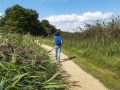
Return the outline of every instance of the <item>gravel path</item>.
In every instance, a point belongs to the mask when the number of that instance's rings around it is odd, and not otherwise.
[[[70,89],[71,90],[108,90],[101,82],[93,77],[89,74],[84,71],[77,65],[71,60],[67,57],[69,56],[64,55],[66,54],[61,53],[61,61],[60,59],[62,66],[63,70],[67,72],[67,74],[71,77],[67,78],[70,80],[68,81],[75,82],[76,82],[77,85],[79,85],[79,86],[75,86]],[[42,44],[41,46],[48,51],[51,58],[54,59],[55,59],[55,53],[53,48],[49,46],[45,45]]]

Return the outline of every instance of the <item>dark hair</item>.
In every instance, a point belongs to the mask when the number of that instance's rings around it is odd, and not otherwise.
[[[60,32],[55,32],[55,36],[60,36]]]

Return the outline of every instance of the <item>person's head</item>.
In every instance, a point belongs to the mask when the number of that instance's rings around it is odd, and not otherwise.
[[[60,32],[56,31],[58,32],[55,32],[55,36],[60,36]]]

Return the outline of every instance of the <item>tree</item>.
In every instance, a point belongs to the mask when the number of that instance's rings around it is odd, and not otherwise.
[[[1,27],[5,24],[5,20],[3,16],[0,16],[0,28],[3,28]]]
[[[0,27],[2,30],[2,31],[6,32],[10,32],[14,33],[12,32],[21,33],[28,33],[28,32],[33,35],[50,35],[57,31],[57,30],[54,25],[52,25],[48,22],[50,21],[44,20],[41,21],[41,23],[38,19],[38,13],[34,10],[30,9],[26,9],[22,7],[17,4],[13,6],[6,9],[5,12],[5,13],[4,17],[1,17],[0,20]]]
[[[47,34],[50,35],[57,31],[58,30],[54,27],[56,26],[54,26],[49,23],[50,22],[46,20],[42,20],[41,23],[42,27],[46,30]]]
[[[10,9],[10,7],[5,10],[5,16],[0,19],[0,27],[2,27],[2,30],[9,32],[25,33],[29,32],[34,35],[39,35],[48,33],[42,28],[42,27],[39,20],[38,19],[38,13],[34,10],[30,9],[26,9],[22,7],[17,4],[18,5],[12,6]]]

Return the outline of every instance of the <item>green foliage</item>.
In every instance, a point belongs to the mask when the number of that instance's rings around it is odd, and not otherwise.
[[[0,16],[0,28],[3,28],[1,27],[5,24],[5,20],[3,16]]]
[[[120,78],[119,80],[120,74],[120,65],[119,67],[120,63],[119,55],[114,54],[113,56],[105,54],[106,50],[109,49],[109,46],[106,45],[98,41],[99,42],[93,41],[80,39],[80,38],[76,40],[76,38],[71,38],[73,39],[66,38],[67,37],[70,37],[66,35],[66,37],[64,36],[63,41],[62,48],[62,52],[63,52],[67,55],[70,57],[68,58],[75,57],[70,60],[72,60],[77,64],[84,70],[92,75],[96,78],[98,79],[106,86],[110,89],[115,90],[119,90],[120,88]],[[53,46],[52,41],[52,37],[47,37],[49,38],[43,38],[42,41],[43,39],[42,43],[52,46]],[[112,45],[114,43],[111,43],[111,47]],[[103,47],[104,45],[107,47]]]
[[[56,31],[58,30],[46,20],[44,20],[40,22],[38,19],[38,13],[34,10],[30,9],[26,9],[22,7],[17,4],[13,6],[6,9],[5,12],[5,16],[3,17],[1,17],[0,21],[0,25],[2,32],[7,32],[12,33],[16,32],[17,33],[25,33],[25,34],[29,32],[30,34],[35,35],[42,35],[44,36],[52,34]]]
[[[45,88],[53,90],[58,90],[62,89],[62,90],[66,89],[64,87],[69,85],[62,81],[61,71],[59,71],[59,69],[56,64],[57,63],[52,62],[47,55],[47,52],[40,47],[40,46],[35,43],[33,37],[29,35],[25,35],[23,36],[20,34],[7,34],[3,33],[5,34],[0,35],[0,74],[0,89],[11,90],[44,90]],[[54,87],[55,86],[57,87]]]
[[[51,25],[47,20],[42,20],[41,23],[42,27],[47,31],[47,34],[48,36],[55,33],[57,30],[55,27],[56,26]]]
[[[63,49],[61,50],[67,51],[68,54],[71,58],[71,55],[74,55],[76,57],[74,61],[88,72],[90,73],[101,81],[108,87],[113,90],[119,90],[120,88],[120,67],[120,25],[120,21],[119,16],[118,18],[114,18],[108,22],[107,21],[101,22],[98,21],[92,25],[86,24],[86,29],[85,31],[81,30],[83,32],[68,33],[70,32],[62,32],[63,42],[62,47]],[[52,39],[48,38],[42,41],[45,43],[51,45]],[[51,39],[51,43],[50,41]],[[109,81],[111,82],[108,82]]]

